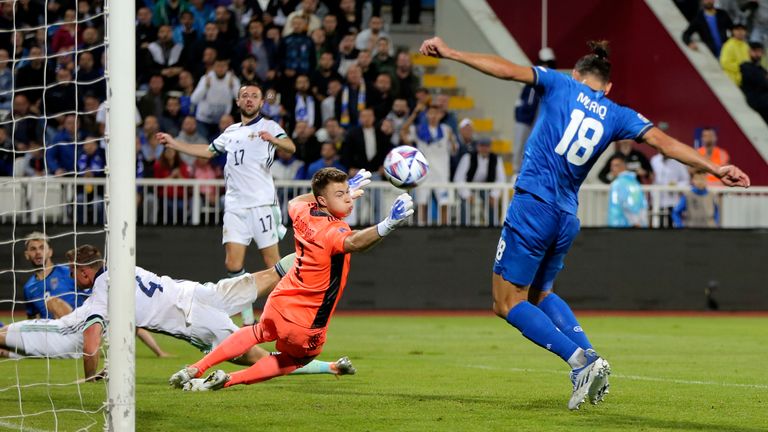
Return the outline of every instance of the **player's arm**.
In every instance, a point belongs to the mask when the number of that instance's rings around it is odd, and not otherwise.
[[[171,135],[159,131],[156,135],[159,142],[164,145],[186,154],[207,159],[213,158],[214,154],[209,148],[208,144],[198,144],[186,143],[175,140]]]
[[[71,306],[59,297],[49,297],[45,303],[50,315],[51,313],[56,320],[72,312],[73,310]]]
[[[103,327],[100,322],[96,322],[85,329],[83,335],[83,358],[85,377],[87,381],[94,381],[102,378],[97,373],[100,357],[100,349]]]
[[[136,328],[136,334],[139,339],[158,357],[163,358],[172,356],[170,354],[163,351],[150,332],[145,329],[141,328]]]
[[[406,221],[413,213],[413,204],[411,196],[406,192],[397,197],[393,204],[389,215],[380,223],[362,230],[355,231],[344,239],[344,252],[357,252],[367,250],[374,246],[386,236]]]
[[[296,149],[295,143],[287,135],[280,138],[273,136],[270,132],[266,131],[260,131],[259,136],[261,139],[269,142],[278,148],[292,154],[295,153]]]
[[[444,58],[462,63],[474,69],[491,76],[506,80],[512,80],[529,84],[534,84],[535,78],[532,68],[528,66],[522,66],[511,62],[497,55],[460,51],[452,49],[439,37],[434,37],[423,42],[420,49],[420,54],[435,57]]]
[[[740,186],[745,188],[750,186],[750,180],[748,176],[737,167],[732,165],[725,165],[719,167],[703,156],[691,147],[686,145],[665,133],[656,127],[652,127],[642,138],[644,142],[650,145],[667,157],[675,159],[693,168],[703,170],[718,177],[722,183],[728,186]]]

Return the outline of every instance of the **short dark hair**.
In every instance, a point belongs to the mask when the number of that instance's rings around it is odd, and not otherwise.
[[[589,41],[588,45],[592,53],[584,56],[578,60],[575,66],[575,70],[582,75],[592,75],[598,78],[605,83],[610,82],[611,62],[608,60],[609,52],[608,46],[609,42],[605,40],[599,41]]]
[[[336,168],[330,167],[320,169],[314,174],[311,180],[312,193],[317,198],[325,189],[329,183],[342,183],[347,181],[348,175],[344,172]]]
[[[253,81],[242,81],[240,86],[238,90],[238,94],[244,87],[257,87],[263,95],[264,91],[259,84]]]
[[[619,154],[615,154],[617,155],[614,155],[610,158],[609,163],[611,163],[615,160],[619,160],[626,165],[626,161],[627,162],[625,157]]]
[[[103,267],[103,258],[98,248],[89,244],[85,244],[70,250],[66,253],[66,257],[69,263],[93,268],[95,269],[99,269]]]
[[[754,50],[761,49],[761,50],[764,49],[764,45],[760,42],[756,41],[750,41],[749,43],[749,47]]]

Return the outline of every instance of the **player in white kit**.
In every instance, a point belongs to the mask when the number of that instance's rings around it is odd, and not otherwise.
[[[241,114],[241,122],[233,124],[209,145],[179,142],[167,133],[158,133],[158,142],[184,153],[199,157],[210,158],[220,154],[227,154],[227,160],[224,171],[226,187],[222,242],[226,253],[225,264],[229,277],[245,274],[244,263],[246,248],[253,239],[260,250],[267,268],[274,266],[280,259],[277,243],[285,233],[273,180],[270,170],[278,148],[292,154],[297,149],[282,127],[275,122],[262,116],[260,111],[264,101],[261,89],[256,84],[242,83],[236,102]],[[252,324],[254,320],[251,305],[243,310],[244,324]]]
[[[254,302],[257,298],[268,294],[282,277],[275,268],[205,284],[158,275],[136,266],[136,307],[135,326],[187,341],[202,351],[208,351],[238,329],[230,317]],[[84,358],[85,378],[97,377],[101,341],[104,328],[108,322],[107,289],[108,272],[102,267],[103,263],[99,250],[90,245],[84,245],[68,253],[75,278],[78,286],[93,287],[93,293],[79,308],[57,320],[30,320],[11,324],[0,332],[0,345],[29,356],[57,358]],[[356,372],[345,356],[335,363],[317,362],[308,365],[301,373],[350,374]],[[239,359],[238,363],[251,364],[270,353],[257,346]],[[290,255],[281,262],[285,268],[291,268],[294,256]]]

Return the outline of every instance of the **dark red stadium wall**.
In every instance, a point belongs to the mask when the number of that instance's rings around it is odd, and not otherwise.
[[[706,306],[704,291],[712,281],[719,287],[714,294],[723,310],[768,310],[768,295],[763,268],[768,260],[768,230],[631,230],[585,229],[578,236],[566,261],[566,267],[557,280],[557,291],[577,309],[616,310],[703,310]],[[339,310],[424,310],[428,309],[485,310],[491,316],[491,270],[499,234],[499,229],[435,229],[404,228],[395,232],[371,251],[353,255],[347,288],[339,306]],[[224,275],[224,249],[220,245],[221,227],[159,227],[140,227],[137,231],[137,264],[160,274],[200,281],[216,281]],[[14,299],[14,285],[10,274],[0,272],[0,300]],[[73,241],[70,235],[52,240],[55,262],[60,262]],[[250,271],[258,270],[261,261],[255,248],[251,248],[245,266]],[[77,242],[104,245],[103,234],[80,234]],[[16,268],[27,269],[22,241],[15,247]],[[0,249],[0,261],[11,268],[12,245],[3,245]],[[293,240],[290,233],[280,244],[281,253],[292,252]],[[18,273],[15,289],[19,294],[30,273]],[[71,227],[55,227],[48,225],[48,234],[68,232]],[[11,238],[11,226],[0,226],[0,237]],[[34,228],[17,227],[17,238]],[[10,309],[11,303],[0,302],[0,310]]]
[[[607,39],[611,41],[613,66],[612,79],[614,86],[609,97],[617,102],[630,106],[655,122],[669,122],[669,134],[692,144],[694,128],[713,124],[719,128],[721,145],[729,151],[733,161],[749,173],[754,184],[768,185],[768,166],[710,89],[677,46],[672,38],[680,35],[670,35],[642,0],[548,0],[548,44],[556,53],[559,68],[569,69],[583,55],[587,53],[586,40]],[[487,0],[494,10],[529,58],[535,59],[541,46],[541,12],[540,1],[505,0]]]

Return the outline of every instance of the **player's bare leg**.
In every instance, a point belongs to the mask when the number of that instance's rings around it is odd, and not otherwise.
[[[272,267],[277,264],[280,259],[279,249],[277,243],[276,244],[260,249],[260,252],[264,261],[266,267],[268,268]]]

